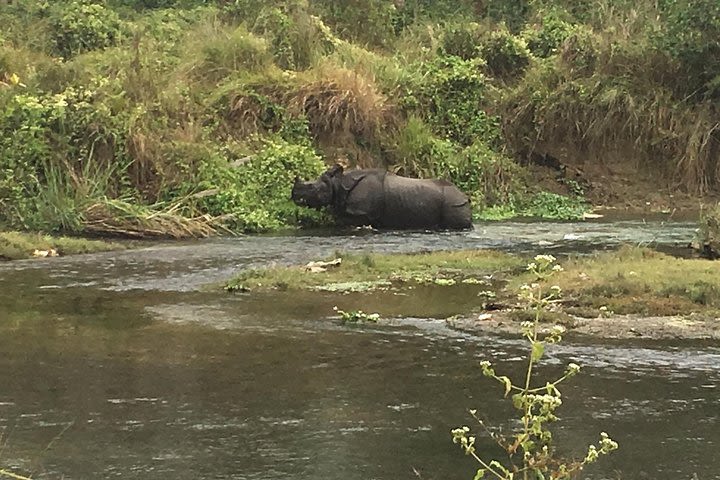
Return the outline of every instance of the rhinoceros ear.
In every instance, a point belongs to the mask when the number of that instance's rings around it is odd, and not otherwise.
[[[335,164],[332,168],[329,169],[327,173],[331,177],[342,175],[344,171],[343,167],[339,164]]]
[[[296,185],[300,183],[301,183],[301,181],[298,175],[297,174],[294,178],[294,184]]]

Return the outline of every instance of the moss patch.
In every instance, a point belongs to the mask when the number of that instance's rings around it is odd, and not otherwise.
[[[127,248],[123,244],[98,240],[90,240],[81,238],[65,237],[56,237],[35,233],[7,232],[0,232],[0,260],[10,260],[25,259],[40,256],[59,256],[115,250],[121,250]]]
[[[432,283],[439,285],[448,285],[464,280],[482,283],[480,277],[491,273],[518,270],[525,262],[521,259],[513,255],[487,250],[472,251],[440,252],[409,254],[373,254],[357,255],[337,254],[334,258],[342,258],[341,263],[322,272],[311,273],[305,266],[287,266],[245,271],[227,283],[225,288],[230,291],[306,289],[310,290],[351,291],[364,291],[388,288],[393,285],[413,283],[417,284]]]

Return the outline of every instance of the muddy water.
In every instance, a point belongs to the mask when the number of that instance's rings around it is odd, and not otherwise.
[[[473,336],[448,329],[440,318],[474,308],[475,298],[429,290],[407,298],[282,294],[259,296],[233,295],[203,290],[203,286],[251,266],[311,260],[338,250],[411,251],[434,249],[491,247],[530,252],[561,252],[606,247],[627,242],[673,247],[688,243],[694,224],[626,221],[610,223],[554,224],[510,223],[478,226],[474,232],[435,234],[362,234],[253,237],[158,245],[137,251],[0,264],[0,428],[3,432],[0,464],[33,474],[33,478],[226,479],[382,479],[417,478],[472,478],[473,466],[449,440],[449,429],[469,422],[465,410],[476,407],[490,417],[506,418],[508,411],[495,387],[478,377],[477,361],[488,357],[511,372],[520,372],[521,342],[498,336]],[[588,478],[713,479],[718,475],[720,348],[712,343],[604,343],[572,338],[554,350],[542,374],[556,373],[570,360],[584,366],[584,373],[566,387],[558,438],[568,453],[582,454],[582,447],[604,429],[622,444],[619,452],[587,472]],[[382,310],[387,316],[401,311],[415,315],[372,326],[346,326],[331,317],[333,305]]]

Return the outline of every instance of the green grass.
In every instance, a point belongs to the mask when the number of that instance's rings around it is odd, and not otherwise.
[[[229,291],[306,289],[311,290],[342,291],[366,291],[381,288],[387,288],[389,284],[428,283],[437,283],[438,279],[459,279],[473,278],[495,272],[506,272],[519,269],[524,263],[522,259],[512,255],[488,250],[477,250],[473,251],[440,252],[409,254],[377,254],[355,255],[338,254],[335,258],[342,258],[341,264],[319,273],[311,273],[303,266],[287,266],[245,271],[228,282],[225,287]]]
[[[33,258],[36,250],[41,252],[54,250],[58,256],[126,249],[126,246],[120,243],[71,237],[55,237],[38,233],[26,233],[10,231],[11,232],[0,232],[0,260],[13,260]]]
[[[526,259],[516,255],[487,250],[399,254],[335,255],[332,259],[341,258],[341,264],[319,273],[312,273],[304,266],[281,266],[245,271],[226,283],[227,291],[296,291],[300,290],[336,293],[412,290],[421,285],[431,288],[456,288],[460,290],[469,283],[487,283],[494,303],[512,308],[517,303],[516,293],[521,285],[535,281],[525,270]],[[551,284],[560,286],[564,292],[560,313],[596,317],[614,314],[679,315],[695,312],[712,314],[720,310],[720,263],[699,259],[676,258],[646,248],[624,247],[617,251],[572,258],[559,262],[565,270],[552,277]],[[467,294],[478,295],[476,290],[466,289]],[[488,275],[493,277],[492,285],[484,279]],[[477,305],[483,305],[479,298]]]
[[[565,270],[552,278],[552,284],[560,286],[564,292],[564,305],[572,311],[598,317],[601,306],[606,311],[618,314],[671,315],[687,314],[692,312],[713,311],[720,308],[720,263],[699,259],[688,259],[672,257],[646,248],[634,247],[623,247],[617,251],[599,253],[586,257],[579,257],[560,263]],[[512,280],[508,288],[512,290],[522,283],[531,281],[526,274]]]

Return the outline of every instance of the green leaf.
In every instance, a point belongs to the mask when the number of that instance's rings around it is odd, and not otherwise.
[[[485,469],[478,469],[473,479],[474,480],[480,480],[484,478],[485,476]]]
[[[537,362],[541,359],[543,355],[545,350],[545,346],[543,342],[534,342],[532,345],[532,349],[531,358],[533,362],[533,363]]]

